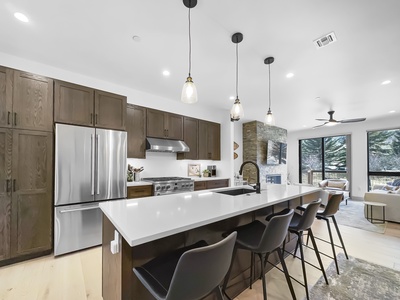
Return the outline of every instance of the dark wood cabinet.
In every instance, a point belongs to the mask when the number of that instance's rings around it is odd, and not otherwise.
[[[55,82],[54,111],[54,116],[55,122],[87,126],[95,126],[101,128],[120,130],[125,130],[126,110],[127,100],[125,96],[118,95],[102,91],[95,90],[91,88],[57,80]]]
[[[10,238],[11,216],[11,164],[12,142],[12,130],[5,128],[0,128],[0,261],[10,258]]]
[[[147,136],[157,138],[166,138],[170,139],[183,140],[183,116],[169,113],[152,109],[147,109]]]
[[[152,196],[153,188],[153,186],[151,185],[144,185],[142,186],[132,186],[127,188],[127,197],[128,199],[133,198],[147,197]]]
[[[52,172],[53,148],[52,133],[43,131],[21,130],[0,128],[0,162],[1,168],[0,181],[5,184],[0,185],[0,262],[24,256],[34,256],[38,254],[52,251],[52,193]]]
[[[54,114],[55,122],[87,126],[93,126],[94,110],[93,100],[94,98],[94,90],[90,88],[56,80],[55,83],[54,106]]]
[[[118,130],[125,130],[126,112],[127,98],[124,96],[114,94],[107,92],[95,90],[95,126],[97,127],[113,129]]]
[[[15,257],[42,252],[52,248],[52,175],[52,158],[53,148],[52,133],[46,132],[19,130],[14,130],[13,134],[12,171],[12,188],[11,243],[11,257]]]
[[[4,127],[22,129],[48,131],[52,131],[53,125],[53,80],[45,77],[4,67],[0,67],[0,127]]]
[[[12,98],[13,76],[13,70],[0,66],[0,127],[12,127]]]
[[[229,179],[215,179],[213,180],[209,180],[195,181],[194,185],[194,189],[195,191],[208,189],[212,189],[225,187],[229,187]]]
[[[199,127],[198,157],[199,159],[208,160],[220,160],[220,124],[201,120],[199,120],[199,124],[198,129]]]
[[[127,154],[128,158],[146,158],[146,109],[147,108],[129,104],[127,106],[127,118],[126,122],[127,138]]]
[[[183,122],[184,132],[184,136],[183,140],[188,146],[190,150],[189,152],[182,153],[178,153],[177,155],[177,159],[190,159],[194,160],[198,159],[198,125],[199,121],[197,119],[186,117],[185,116]]]

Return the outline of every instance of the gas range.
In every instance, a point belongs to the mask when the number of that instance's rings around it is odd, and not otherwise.
[[[190,191],[194,191],[194,180],[190,178],[178,177],[155,177],[151,178],[143,178],[142,181],[153,182],[153,192],[155,196],[161,195],[172,194],[186,192]]]

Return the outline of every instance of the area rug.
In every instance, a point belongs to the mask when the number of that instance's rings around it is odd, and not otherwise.
[[[386,224],[373,224],[368,221],[364,216],[364,206],[363,201],[355,201],[349,199],[347,206],[343,200],[338,211],[335,216],[338,224],[357,228],[369,231],[380,233],[384,233],[386,228]]]
[[[400,272],[386,267],[381,266],[356,258],[349,256],[349,260],[346,259],[343,253],[339,253],[338,256],[340,275],[337,275],[334,262],[331,263],[326,272],[329,283],[327,286],[322,276],[312,288],[310,291],[310,300],[389,300],[400,299]]]

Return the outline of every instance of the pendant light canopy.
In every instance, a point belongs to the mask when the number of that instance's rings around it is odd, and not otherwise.
[[[232,42],[236,44],[236,99],[231,110],[230,115],[231,121],[239,121],[241,117],[242,119],[244,115],[244,113],[243,108],[240,102],[238,95],[238,45],[243,39],[243,34],[238,32],[232,35]]]
[[[184,5],[189,9],[188,15],[189,25],[189,73],[186,81],[183,87],[182,91],[181,100],[182,102],[192,104],[190,103],[195,103],[198,101],[197,96],[197,90],[191,76],[191,13],[191,8],[194,8],[197,4],[197,0],[183,0]]]
[[[267,125],[271,125],[274,126],[275,124],[275,119],[272,113],[271,108],[271,79],[270,70],[270,66],[274,61],[274,57],[269,57],[264,60],[264,63],[268,65],[269,75],[269,106],[267,114],[266,114],[264,123]]]

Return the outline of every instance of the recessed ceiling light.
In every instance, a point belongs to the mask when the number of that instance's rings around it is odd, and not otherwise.
[[[289,73],[286,75],[287,78],[291,78],[295,75],[293,73]]]
[[[391,83],[391,81],[390,80],[386,80],[382,82],[381,85],[386,85]]]
[[[166,77],[170,76],[170,72],[167,70],[165,70],[161,73]]]
[[[141,37],[136,35],[135,35],[132,37],[133,41],[138,42],[142,41],[141,40]]]
[[[230,96],[229,99],[231,100],[235,100],[235,96]]]
[[[14,17],[21,21],[22,22],[26,23],[29,22],[29,19],[26,17],[27,16],[19,12],[15,12],[17,13],[14,13]]]
[[[317,101],[321,99],[321,97],[316,97],[315,100]]]
[[[396,111],[395,110],[391,110],[391,111],[388,112],[390,113],[395,113]]]

